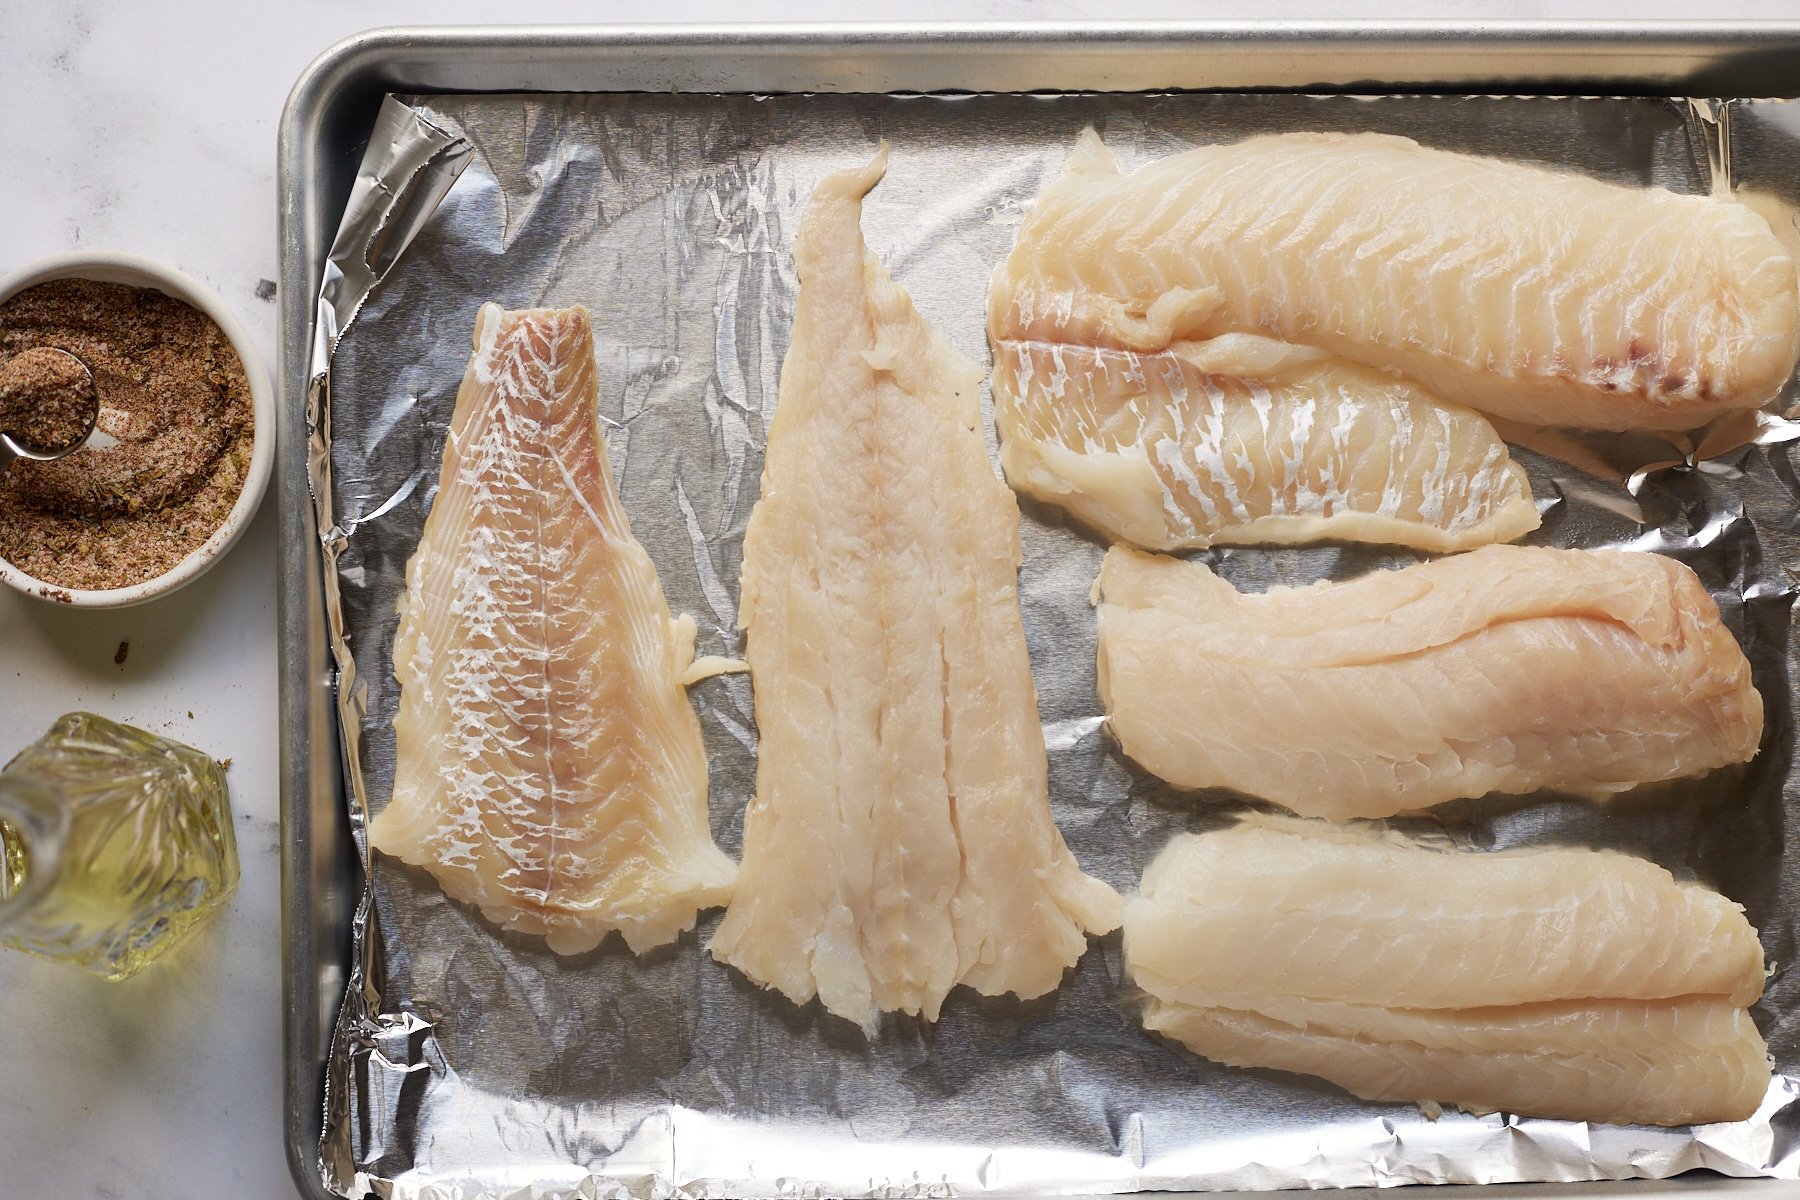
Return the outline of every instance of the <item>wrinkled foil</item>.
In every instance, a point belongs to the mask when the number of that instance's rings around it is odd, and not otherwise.
[[[1800,778],[1794,773],[1794,571],[1800,564],[1794,425],[1769,412],[1689,435],[1597,435],[1507,428],[1544,512],[1534,543],[1666,552],[1697,570],[1750,659],[1770,716],[1763,753],[1751,764],[1593,804],[1550,795],[1460,802],[1396,824],[1431,841],[1477,850],[1556,841],[1629,851],[1720,889],[1748,908],[1774,968],[1756,1015],[1778,1067],[1766,1104],[1751,1121],[1686,1129],[1624,1128],[1363,1103],[1311,1078],[1213,1065],[1141,1030],[1116,935],[1098,939],[1056,994],[1027,1003],[955,991],[936,1025],[889,1016],[872,1042],[843,1022],[759,989],[703,953],[718,912],[675,945],[636,960],[616,940],[575,959],[495,930],[417,871],[368,854],[362,826],[390,792],[397,687],[390,662],[405,563],[419,540],[478,304],[587,305],[594,312],[603,417],[624,506],[676,609],[695,615],[702,652],[738,656],[736,575],[793,309],[792,233],[815,182],[891,143],[891,170],[865,206],[866,240],[961,351],[985,361],[984,288],[1028,207],[1090,122],[1130,166],[1195,144],[1278,130],[1374,130],[1691,193],[1730,187],[1800,203],[1800,111],[1788,103],[1478,97],[1325,98],[1245,95],[698,96],[619,95],[390,98],[332,257],[313,366],[313,474],[326,553],[354,836],[368,872],[352,974],[330,1058],[320,1170],[338,1194],[410,1198],[781,1195],[954,1196],[1663,1177],[1701,1166],[1732,1175],[1800,1176],[1800,976],[1792,972],[1800,921]],[[1229,822],[1229,803],[1170,789],[1129,764],[1100,728],[1089,592],[1104,548],[1027,502],[1020,587],[1059,825],[1084,868],[1126,893],[1171,835]],[[725,675],[693,688],[710,756],[712,832],[727,853],[738,853],[756,748],[749,679]],[[1377,547],[1212,550],[1203,557],[1241,589],[1349,577],[1413,557]]]

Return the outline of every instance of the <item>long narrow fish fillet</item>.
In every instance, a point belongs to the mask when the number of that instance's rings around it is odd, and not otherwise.
[[[1478,1114],[1507,1111],[1543,1118],[1628,1124],[1684,1125],[1748,1119],[1755,1112],[1771,1081],[1766,1047],[1746,1011],[1709,999],[1651,1005],[1597,1003],[1571,1016],[1555,1040],[1532,1033],[1515,1042],[1469,1049],[1292,1025],[1252,1012],[1152,1004],[1145,1015],[1145,1027],[1173,1038],[1204,1057],[1232,1066],[1270,1068],[1321,1077],[1366,1100],[1447,1104]],[[1479,1013],[1441,1024],[1484,1030],[1489,1017]]]
[[[1165,1000],[1194,1006],[1245,1007],[1245,999],[1277,994],[1318,1001],[1401,1009],[1461,1009],[1606,997],[1646,1001],[1709,994],[1746,1006],[1761,996],[1762,949],[1738,906],[1702,885],[1677,883],[1663,867],[1624,854],[1560,848],[1474,854],[1434,851],[1400,838],[1291,818],[1248,819],[1221,833],[1178,837],[1147,867],[1126,928],[1135,982]]]
[[[1319,1075],[1365,1099],[1449,1103],[1475,1112],[1508,1111],[1549,1118],[1670,1125],[1744,1119],[1757,1110],[1771,1079],[1766,1047],[1746,1010],[1762,993],[1763,949],[1739,907],[1700,885],[1679,883],[1656,865],[1616,853],[1557,848],[1474,854],[1429,850],[1395,836],[1261,817],[1215,834],[1177,837],[1151,864],[1124,921],[1127,969],[1148,996],[1145,1025],[1216,1061]]]
[[[681,683],[694,654],[692,619],[672,619],[652,562],[632,536],[611,477],[599,416],[590,324],[586,309],[505,312],[490,303],[476,316],[475,348],[454,409],[435,500],[407,572],[408,594],[394,649],[400,693],[393,797],[368,827],[372,847],[431,871],[446,892],[507,929],[543,936],[551,950],[569,955],[594,948],[615,928],[637,952],[674,940],[705,909],[729,900],[737,869],[712,843],[707,816],[707,769],[699,726]]]
[[[992,339],[1064,342],[1145,351],[1229,332],[1262,333],[1406,376],[1439,397],[1521,422],[1609,429],[1684,429],[1703,424],[1724,411],[1766,405],[1789,381],[1800,346],[1800,298],[1794,261],[1761,214],[1729,197],[1687,196],[1426,148],[1404,138],[1372,134],[1286,134],[1191,149],[1126,173],[1091,129],[1082,134],[1063,175],[1042,193],[990,287],[989,318]]]
[[[1523,536],[1540,524],[1528,481],[1489,422],[1467,407],[1437,402],[1416,386],[1320,351],[1246,334],[1227,334],[1206,342],[1180,342],[1155,355],[1054,343],[995,342],[993,386],[1003,469],[1016,490],[1063,509],[1114,540],[1157,551],[1222,544],[1298,543],[1327,539],[1391,543],[1433,552],[1459,551]]]
[[[1016,591],[1018,504],[986,460],[977,410],[981,371],[928,326],[861,240],[861,199],[885,173],[886,150],[865,167],[829,175],[814,192],[794,246],[800,291],[758,498],[746,532],[739,624],[747,631],[760,741],[756,796],[747,814],[741,884],[710,947],[715,957],[801,1004],[817,996],[828,1010],[873,1031],[883,1010],[937,1016],[946,994],[960,982],[989,995],[1037,996],[1053,989],[1086,948],[1086,934],[1116,928],[1122,903],[1111,889],[1081,872],[1050,817],[1045,753]]]
[[[1115,547],[1106,555],[1100,579],[1098,673],[1109,726],[1127,754],[1149,771],[1184,788],[1222,787],[1274,801],[1302,815],[1338,819],[1387,816],[1465,797],[1550,789],[1596,797],[1752,759],[1762,736],[1763,706],[1746,660],[1698,578],[1676,560],[1648,553],[1489,546],[1469,553],[1338,582],[1243,595],[1202,565]]]

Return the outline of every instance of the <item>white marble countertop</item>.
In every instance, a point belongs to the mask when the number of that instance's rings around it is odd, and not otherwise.
[[[275,511],[271,500],[236,550],[206,577],[174,597],[129,610],[93,614],[0,594],[0,759],[41,733],[58,713],[82,707],[178,738],[232,763],[229,772],[243,867],[242,886],[222,917],[134,980],[112,985],[14,953],[0,953],[0,1197],[237,1199],[292,1196],[281,1140],[281,1113]],[[476,0],[256,5],[209,0],[42,5],[0,0],[0,275],[41,255],[80,248],[128,250],[174,264],[213,287],[249,330],[268,370],[275,364],[275,156],[278,119],[288,88],[310,59],[340,38],[373,25],[545,21],[828,20],[864,13],[890,19],[1389,16],[1552,17],[1571,10],[1549,0],[1375,3],[1243,0],[1205,5],[1179,0],[910,0],[870,10],[828,0],[521,3],[504,9]],[[1800,16],[1791,0],[1727,0],[1706,7],[1712,19]],[[1694,10],[1688,0],[1614,3],[1606,11],[1643,18],[1677,18]]]

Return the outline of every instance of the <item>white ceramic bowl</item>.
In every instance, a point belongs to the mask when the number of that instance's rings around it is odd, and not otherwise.
[[[173,592],[203,574],[238,540],[255,514],[268,485],[275,449],[274,401],[269,382],[242,327],[221,301],[200,283],[181,272],[140,256],[119,252],[85,251],[52,256],[29,264],[0,279],[0,303],[37,284],[68,277],[154,288],[203,312],[223,331],[239,359],[249,383],[253,413],[253,447],[245,483],[225,521],[206,541],[167,572],[148,581],[116,589],[96,590],[68,588],[42,582],[0,558],[0,583],[37,598],[74,607],[113,608],[133,605]]]

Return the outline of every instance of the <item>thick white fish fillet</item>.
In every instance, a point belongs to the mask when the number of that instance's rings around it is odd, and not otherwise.
[[[1269,1068],[1321,1077],[1366,1100],[1447,1104],[1478,1114],[1507,1111],[1543,1118],[1667,1126],[1742,1120],[1754,1114],[1771,1081],[1766,1047],[1746,1011],[1707,997],[1679,1002],[1597,1003],[1569,1012],[1553,1035],[1530,1031],[1517,1036],[1471,1037],[1474,1048],[1437,1044],[1415,1036],[1387,1038],[1308,1025],[1296,1026],[1252,1012],[1150,1004],[1144,1024],[1208,1058],[1232,1066]],[[1491,1009],[1430,1022],[1433,1028],[1487,1031]]]
[[[1606,997],[1648,1001],[1709,994],[1746,1006],[1761,996],[1763,952],[1740,907],[1702,885],[1678,883],[1658,864],[1616,853],[1555,847],[1477,854],[1436,851],[1391,835],[1291,818],[1251,817],[1220,833],[1178,836],[1147,868],[1126,925],[1131,966],[1136,983],[1168,1002],[1236,1008],[1271,994],[1384,1008],[1461,1009]]]
[[[946,993],[961,982],[989,995],[1037,996],[1053,989],[1086,948],[1086,934],[1116,928],[1122,903],[1111,889],[1081,872],[1050,817],[1045,753],[1016,591],[1019,516],[1015,498],[989,467],[978,426],[981,371],[926,324],[861,240],[861,199],[885,172],[886,150],[867,166],[828,176],[815,190],[795,241],[799,296],[758,498],[746,532],[740,612],[755,689],[760,744],[756,796],[747,813],[741,883],[710,948],[715,957],[801,1004],[817,995],[828,1010],[873,1031],[883,1010],[937,1016]]]
[[[672,619],[652,562],[630,532],[612,480],[599,420],[591,331],[586,309],[505,312],[488,303],[476,318],[475,349],[457,397],[435,500],[407,571],[408,595],[395,644],[395,673],[401,685],[393,798],[368,826],[371,846],[432,872],[446,892],[507,929],[544,936],[549,949],[567,955],[594,948],[615,928],[637,953],[674,940],[705,909],[729,900],[737,869],[712,843],[707,816],[707,769],[699,726],[681,684],[692,663],[695,633],[691,618]]]
[[[1127,970],[1149,998],[1145,1025],[1216,1061],[1319,1075],[1365,1099],[1449,1103],[1469,1110],[1620,1123],[1681,1124],[1744,1119],[1757,1109],[1771,1080],[1766,1047],[1746,1010],[1763,991],[1763,949],[1739,906],[1697,884],[1679,883],[1657,865],[1616,853],[1557,848],[1474,854],[1429,850],[1398,837],[1279,818],[1255,818],[1216,834],[1177,837],[1151,864],[1124,921]]]
[[[1746,660],[1693,571],[1671,558],[1645,553],[1490,546],[1466,554],[1338,582],[1243,595],[1200,564],[1113,547],[1100,576],[1098,674],[1108,723],[1126,753],[1151,772],[1182,787],[1225,787],[1279,803],[1303,815],[1336,819],[1389,816],[1462,797],[1552,789],[1595,797],[1752,759],[1761,739],[1763,706]]]
[[[1226,334],[1206,342],[1180,342],[1155,355],[1054,343],[995,342],[993,386],[1003,469],[1016,490],[1062,508],[1113,540],[1159,551],[1219,544],[1299,543],[1327,539],[1393,543],[1436,553],[1517,539],[1540,525],[1526,477],[1488,421],[1461,405],[1440,403],[1415,386],[1318,350],[1245,334]]]
[[[992,339],[1067,342],[1145,351],[1229,332],[1263,333],[1407,376],[1438,397],[1521,422],[1609,429],[1695,427],[1728,410],[1766,405],[1786,385],[1800,350],[1800,297],[1793,260],[1761,214],[1729,197],[1685,196],[1421,147],[1408,139],[1374,134],[1285,134],[1187,150],[1126,173],[1091,129],[1082,134],[1062,176],[1041,194],[990,287],[989,318]]]

